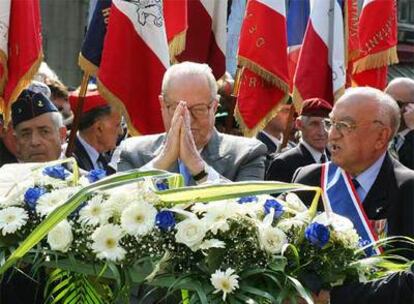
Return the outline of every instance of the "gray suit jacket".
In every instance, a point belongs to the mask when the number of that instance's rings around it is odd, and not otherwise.
[[[236,136],[220,133],[215,130],[208,144],[204,148],[201,155],[205,162],[222,176],[232,181],[264,180],[265,171],[265,161],[267,149],[265,145],[256,139]],[[165,139],[165,133],[152,135],[127,138],[121,145],[121,151],[120,160],[118,164],[118,171],[123,171],[144,166],[158,154]],[[179,172],[177,162],[173,167],[169,168],[169,172]]]

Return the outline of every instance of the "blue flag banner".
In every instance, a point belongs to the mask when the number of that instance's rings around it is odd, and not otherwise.
[[[83,70],[91,75],[95,76],[98,70],[101,60],[102,51],[108,23],[110,7],[113,2],[110,0],[101,0],[96,3],[94,11],[84,39],[79,57],[79,64],[82,70]]]
[[[362,244],[366,244],[373,243],[379,239],[371,224],[365,212],[358,194],[352,184],[350,176],[343,170],[331,162],[327,162],[322,167],[322,179],[321,184],[327,202],[333,212],[349,219],[353,223],[354,227],[361,239]],[[366,255],[369,256],[381,253],[381,249],[369,247],[365,251]]]
[[[310,11],[310,5],[309,0],[291,0],[288,7],[287,12],[287,24],[288,46],[301,45],[303,40],[304,35],[307,25],[309,17]]]

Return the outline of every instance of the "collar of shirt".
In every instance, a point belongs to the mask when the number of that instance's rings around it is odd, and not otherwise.
[[[283,137],[282,135],[280,139],[279,139],[276,137],[262,130],[262,132],[277,146],[275,147],[280,147],[278,146],[282,143]]]
[[[325,153],[323,153],[317,150],[311,146],[305,141],[302,138],[300,141],[311,154],[314,159],[316,163],[320,163],[320,161],[322,154],[324,154],[326,158],[327,161],[328,159]]]
[[[404,137],[412,130],[408,128],[405,129],[397,133],[399,135],[403,137]]]
[[[386,153],[385,153],[375,161],[371,166],[356,177],[355,177],[358,182],[359,182],[360,186],[357,190],[358,193],[362,202],[365,198],[367,194],[371,188],[376,179],[378,175],[384,160]]]
[[[83,146],[89,157],[93,165],[94,169],[96,169],[101,168],[99,164],[98,163],[99,152],[93,147],[84,140],[78,132],[78,138],[80,142]]]

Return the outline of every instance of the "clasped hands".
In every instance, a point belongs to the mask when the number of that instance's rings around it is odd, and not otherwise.
[[[196,146],[193,135],[191,131],[191,117],[185,101],[180,101],[176,109],[172,118],[170,128],[167,132],[166,139],[160,152],[154,160],[153,166],[158,169],[167,170],[179,159],[181,160],[188,169],[191,175],[196,175],[204,169],[205,165],[203,160]]]

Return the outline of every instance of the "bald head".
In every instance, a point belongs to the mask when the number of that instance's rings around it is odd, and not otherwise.
[[[384,92],[388,94],[392,97],[398,102],[405,103],[414,102],[414,80],[409,78],[401,77],[400,78],[396,78],[394,79],[390,82]]]

